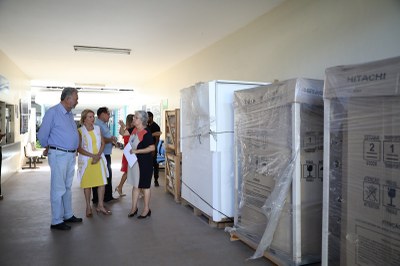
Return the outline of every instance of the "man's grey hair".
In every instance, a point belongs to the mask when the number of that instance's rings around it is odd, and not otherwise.
[[[148,116],[147,112],[142,110],[137,110],[139,111],[135,111],[135,115],[139,115],[140,117],[140,119],[144,127],[147,127],[148,117]]]
[[[63,89],[61,96],[61,101],[62,101],[69,96],[73,95],[74,93],[78,93],[78,90],[75,88],[71,87],[67,87]]]

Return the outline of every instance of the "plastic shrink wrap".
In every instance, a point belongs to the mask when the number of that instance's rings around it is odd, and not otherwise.
[[[326,70],[324,94],[325,117],[324,136],[325,143],[324,148],[324,199],[322,265],[399,265],[400,261],[400,74],[400,57],[362,64],[333,67]]]
[[[235,92],[234,98],[235,144],[235,166],[236,200],[234,227],[229,231],[244,241],[249,242],[257,248],[253,258],[265,256],[282,265],[297,265],[320,261],[321,247],[322,207],[323,125],[323,102],[322,98],[323,80],[297,78],[252,89]]]
[[[181,141],[182,163],[182,198],[207,216],[210,222],[220,222],[231,221],[234,215],[234,172],[233,149],[233,94],[236,90],[256,87],[265,84],[260,82],[230,81],[216,80],[207,82],[202,82],[181,90]]]

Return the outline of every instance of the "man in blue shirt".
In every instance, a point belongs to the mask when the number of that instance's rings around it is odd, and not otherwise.
[[[46,148],[43,155],[47,155],[51,171],[51,185],[50,189],[51,211],[52,215],[51,224],[51,229],[64,230],[70,230],[71,226],[66,223],[76,223],[82,222],[82,218],[75,217],[72,210],[72,196],[71,189],[73,178],[75,175],[76,153],[79,143],[79,138],[76,124],[71,110],[76,107],[78,100],[78,91],[74,88],[64,88],[61,95],[61,99],[60,103],[50,108],[45,114],[40,128],[38,134],[38,139],[42,146]]]
[[[113,144],[115,145],[117,141],[117,138],[111,134],[108,124],[110,117],[110,110],[106,107],[100,107],[97,111],[97,118],[94,124],[100,127],[102,135],[106,144],[103,152],[105,156],[107,161],[107,165],[109,176],[107,179],[107,184],[105,187],[104,202],[108,202],[114,200],[113,196],[112,185],[112,177],[111,160],[111,156]],[[92,188],[93,196],[93,203],[97,204],[98,200],[97,188]]]

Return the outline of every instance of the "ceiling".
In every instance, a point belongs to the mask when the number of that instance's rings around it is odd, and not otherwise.
[[[285,0],[122,0],[0,0],[0,48],[32,81],[34,95],[40,104],[53,105],[59,101],[60,91],[43,89],[49,86],[70,86],[98,88],[128,89],[135,91],[117,93],[97,92],[79,93],[79,106],[92,108],[93,104],[107,105],[111,108],[118,108],[138,94],[146,94],[139,89],[145,83],[175,65],[241,28],[278,5]],[[81,45],[132,49],[131,55],[87,52],[74,52],[73,45]]]

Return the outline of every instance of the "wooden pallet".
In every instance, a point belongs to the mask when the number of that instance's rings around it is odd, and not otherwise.
[[[232,226],[233,224],[233,218],[231,219],[225,219],[219,222],[217,222],[213,221],[211,217],[193,205],[187,201],[185,199],[181,198],[181,205],[191,208],[193,211],[194,215],[204,218],[211,227],[224,229],[225,227]]]
[[[254,252],[257,248],[257,244],[234,232],[230,232],[230,241],[237,241],[239,240],[247,245],[253,249],[254,249]],[[274,264],[279,266],[283,265],[281,266],[287,265],[288,262],[284,260],[281,259],[273,254],[269,252],[265,251],[263,255],[263,256]]]

